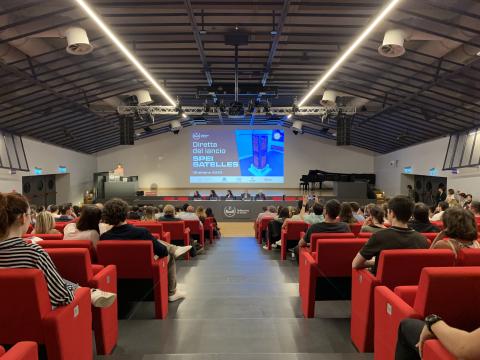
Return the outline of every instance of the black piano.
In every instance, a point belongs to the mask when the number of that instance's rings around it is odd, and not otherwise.
[[[304,190],[317,189],[322,189],[322,183],[326,181],[339,182],[353,182],[362,181],[374,185],[376,180],[376,174],[361,174],[349,173],[351,174],[329,172],[318,170],[309,170],[308,174],[301,176],[300,181],[300,188]]]

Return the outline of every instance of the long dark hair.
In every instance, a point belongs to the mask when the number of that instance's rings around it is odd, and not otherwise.
[[[14,224],[17,219],[19,215],[25,214],[28,212],[29,206],[28,202],[25,197],[20,194],[16,193],[10,193],[6,194],[0,193],[0,238],[4,237],[8,234],[10,227]]]
[[[214,217],[213,210],[210,208],[206,208],[205,213],[207,217]]]
[[[81,231],[94,230],[100,233],[99,227],[99,223],[102,217],[102,213],[100,209],[95,206],[89,206],[87,205],[82,208],[80,216],[77,223],[77,229]]]

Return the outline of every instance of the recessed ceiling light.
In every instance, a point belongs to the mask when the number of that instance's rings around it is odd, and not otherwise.
[[[80,6],[101,29],[107,36],[129,60],[155,88],[159,91],[172,106],[176,106],[176,103],[163,88],[140,62],[127,48],[123,43],[110,29],[103,21],[95,12],[87,2],[83,0],[75,0]]]
[[[333,75],[337,68],[341,66],[353,52],[362,42],[376,27],[395,7],[401,0],[391,0],[389,4],[380,12],[374,20],[360,35],[341,56],[330,68],[315,85],[304,97],[299,103],[298,106],[304,105],[308,100],[318,89],[323,84]]]

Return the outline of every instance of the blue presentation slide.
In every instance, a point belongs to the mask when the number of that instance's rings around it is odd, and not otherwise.
[[[190,183],[203,183],[207,184],[226,183],[238,184],[249,183],[267,184],[272,183],[284,183],[284,152],[285,148],[284,131],[279,129],[271,130],[225,130],[193,131],[191,137],[192,161]]]

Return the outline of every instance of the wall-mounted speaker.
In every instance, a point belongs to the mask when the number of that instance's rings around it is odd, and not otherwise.
[[[348,145],[350,145],[351,141],[351,130],[352,118],[343,114],[339,114],[336,121],[337,121],[337,134],[336,138],[337,142],[337,146]]]
[[[120,145],[134,145],[134,122],[133,118],[127,117],[120,117],[119,121],[120,125]]]

